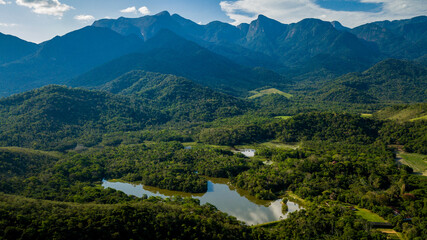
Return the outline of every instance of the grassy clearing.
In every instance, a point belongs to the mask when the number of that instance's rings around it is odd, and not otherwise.
[[[290,98],[294,96],[292,94],[286,93],[274,88],[269,88],[271,89],[267,89],[258,91],[253,91],[249,92],[255,95],[250,96],[249,99],[252,99],[260,97],[265,95],[274,94],[279,94],[284,96],[289,99]]]
[[[250,226],[253,228],[262,228],[266,229],[274,227],[283,220],[277,220],[279,221],[275,221],[261,224]]]
[[[412,119],[419,114],[418,112],[413,109],[404,109],[394,115],[389,117],[388,119],[392,120],[403,121],[407,121],[411,119]]]
[[[397,239],[403,240],[402,234],[392,229],[376,229],[380,232],[384,233],[388,235],[388,239],[394,239],[399,240]]]
[[[401,161],[401,163],[409,166],[415,171],[413,172],[424,174],[422,175],[427,176],[427,155],[412,153],[401,153],[400,156],[401,156],[403,161]]]
[[[276,116],[275,118],[284,120],[292,118],[292,116]]]
[[[286,191],[286,197],[291,201],[296,203],[301,206],[308,206],[306,205],[310,204],[310,202],[301,198],[297,195],[291,191]]]
[[[411,119],[409,120],[411,121],[426,120],[427,120],[427,115],[425,115],[423,116]]]
[[[295,144],[291,143],[284,143],[272,141],[269,142],[259,143],[254,144],[240,145],[233,146],[237,149],[256,149],[265,147],[270,148],[290,149],[295,149],[299,148],[299,146],[296,142]]]
[[[361,117],[366,118],[372,118],[373,116],[373,114],[361,114]]]
[[[407,121],[414,121],[423,119],[426,120],[427,118],[427,103],[419,103],[417,104],[397,106],[392,106],[379,111],[375,113],[374,112],[374,116],[380,119],[385,119],[394,120],[402,122]]]
[[[226,150],[232,150],[232,147],[228,146],[214,145],[207,144],[194,142],[182,142],[181,144],[185,147],[207,147],[219,149]]]
[[[377,214],[372,212],[369,210],[357,207],[354,207],[358,210],[354,213],[357,215],[370,222],[382,222],[387,223],[387,221],[383,218]]]
[[[262,143],[259,145],[271,148],[275,148],[288,149],[298,149],[300,145],[296,144],[283,143],[271,141],[269,142]]]
[[[28,154],[46,155],[49,156],[56,158],[60,158],[64,155],[62,153],[58,152],[53,152],[37,150],[27,148],[13,147],[0,147],[0,149],[7,150],[12,152]]]

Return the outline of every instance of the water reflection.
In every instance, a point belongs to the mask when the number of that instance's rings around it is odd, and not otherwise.
[[[220,179],[210,178],[208,182],[208,191],[203,194],[193,194],[175,191],[171,191],[148,186],[138,185],[120,182],[112,182],[104,180],[102,186],[106,188],[112,188],[133,196],[142,197],[145,193],[148,197],[153,196],[165,198],[177,195],[199,199],[201,204],[208,203],[212,204],[222,211],[234,216],[238,219],[245,222],[250,225],[264,223],[279,220],[287,217],[287,215],[282,214],[281,208],[282,208],[280,199],[275,201],[265,201],[256,199],[252,197],[245,191],[241,190],[237,190],[227,183],[227,179]],[[298,204],[288,201],[288,213],[296,211],[300,209]]]

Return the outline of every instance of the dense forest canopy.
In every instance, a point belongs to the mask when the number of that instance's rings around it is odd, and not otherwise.
[[[86,239],[97,235],[100,230],[107,236],[131,236],[148,231],[155,231],[154,239],[193,236],[205,236],[210,239],[236,238],[253,239],[280,239],[298,236],[305,238],[340,239],[344,236],[351,238],[384,239],[384,235],[367,226],[367,220],[354,213],[348,206],[354,205],[371,210],[392,223],[395,229],[409,239],[425,236],[425,211],[419,211],[426,202],[426,179],[412,174],[411,167],[395,164],[395,154],[388,144],[402,144],[407,152],[425,153],[425,121],[401,122],[362,117],[353,114],[311,112],[284,118],[256,117],[252,115],[221,119],[208,123],[202,123],[189,132],[176,125],[174,132],[157,129],[128,132],[119,131],[102,135],[102,140],[94,148],[70,150],[62,152],[48,152],[12,147],[0,148],[1,165],[2,221],[4,239],[29,237],[33,238],[73,236],[76,231],[83,232]],[[103,178],[132,182],[137,182],[166,189],[197,193],[207,191],[206,177],[217,177],[228,178],[233,186],[246,190],[258,199],[275,199],[285,196],[290,191],[306,200],[305,209],[293,214],[273,227],[250,228],[209,205],[201,205],[195,200],[178,198],[170,199],[149,198],[140,199],[115,190],[101,188],[100,183]],[[227,147],[241,144],[257,144],[273,140],[281,143],[298,142],[299,148],[294,150],[261,145],[255,145],[257,150],[255,159],[231,152]],[[191,149],[184,148],[184,141],[196,141]],[[304,228],[294,227],[293,221],[304,222]],[[321,231],[309,222],[316,222],[325,226]],[[17,215],[30,210],[24,220]],[[22,99],[4,99],[15,103]],[[203,142],[222,146],[203,145]],[[55,87],[62,91],[71,89]],[[396,209],[400,212],[396,215],[392,213]],[[75,135],[77,142],[82,136]],[[109,227],[118,224],[124,227]],[[273,163],[266,166],[265,161]],[[135,220],[143,216],[144,220]],[[408,215],[412,220],[405,220]]]
[[[219,22],[198,24],[175,14],[163,12],[152,16],[100,20],[89,26],[39,44],[33,44],[12,36],[0,34],[0,178],[0,239],[352,239],[427,239],[427,89],[426,48],[427,18],[422,16],[411,19],[369,23],[352,29],[335,22],[307,19],[291,24],[284,24],[261,15],[251,23],[237,26]],[[207,194],[212,178],[218,178],[241,197],[277,206],[283,219],[273,214],[277,221],[251,226],[201,200],[180,195]],[[106,181],[137,184],[178,193],[168,198],[129,195],[103,185]],[[298,211],[288,212],[288,203],[298,203]],[[245,149],[255,156],[245,155]]]

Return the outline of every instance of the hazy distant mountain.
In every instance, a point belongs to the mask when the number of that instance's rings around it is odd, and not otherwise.
[[[11,35],[7,35],[0,33],[0,65],[6,63],[17,60],[23,57],[35,52],[38,48],[37,44],[28,42]]]
[[[339,78],[326,85],[321,91],[322,100],[355,103],[386,102],[424,102],[427,98],[427,68],[419,64],[409,61],[392,59],[388,59],[377,64],[363,73],[350,73]]]
[[[247,91],[267,85],[280,86],[285,86],[288,81],[280,75],[270,71],[258,68],[254,69],[239,65],[224,57],[216,54],[190,41],[184,39],[167,30],[163,30],[154,37],[146,42],[143,49],[140,53],[131,54],[114,60],[90,71],[75,79],[67,83],[72,86],[95,87],[106,83],[132,70],[143,70],[177,75],[182,76],[194,81],[199,84],[223,91],[233,95],[241,95],[246,93]]]
[[[140,18],[126,18],[122,17],[118,19],[102,19],[94,22],[92,26],[97,27],[109,28],[123,35],[135,35],[145,40],[147,40],[155,36],[160,31],[164,29],[170,30],[182,36],[193,35],[200,33],[203,27],[189,20],[183,21],[184,19],[176,15],[172,16],[166,11],[150,16],[144,16]]]
[[[336,30],[330,23],[315,19],[306,19],[294,24],[290,24],[287,31],[279,39],[279,47],[278,51],[281,55],[282,62],[294,67],[305,67],[316,62],[319,57],[327,62],[333,63],[328,65],[329,70],[339,73],[347,72],[352,70],[363,69],[374,63],[379,56],[378,52],[365,42],[348,32]],[[342,62],[337,66],[333,62]],[[320,65],[318,68],[325,67]],[[312,68],[316,68],[314,64]]]
[[[302,67],[321,54],[335,57],[341,61],[348,62],[347,69],[354,70],[368,67],[379,57],[379,53],[363,40],[359,39],[350,33],[337,30],[331,23],[313,19],[307,19],[295,24],[284,24],[261,15],[251,23],[234,26],[216,21],[205,25],[199,25],[176,14],[171,15],[166,11],[153,16],[146,16],[136,19],[120,18],[116,20],[108,19],[96,21],[93,26],[109,28],[121,34],[127,35],[135,34],[144,39],[149,39],[162,29],[167,29],[182,37],[195,42],[205,47],[240,63],[247,63],[251,60],[259,65],[265,66],[275,69],[286,69],[286,66]],[[341,73],[342,69],[332,69]],[[270,61],[259,61],[269,59]]]
[[[192,41],[217,53],[229,58],[237,63],[249,66],[258,66],[275,65],[274,61],[264,54],[253,51],[244,47],[239,44],[240,39],[244,37],[243,33],[235,26],[217,21],[212,22],[206,25],[200,25],[190,20],[184,18],[176,14],[171,15],[166,11],[150,16],[144,16],[140,18],[133,18],[105,19],[95,21],[92,26],[108,28],[113,30],[123,35],[135,35],[145,40],[149,40],[162,30],[166,29],[188,40]]]
[[[391,21],[385,21],[369,23],[355,28],[349,31],[358,37],[367,41],[374,43],[380,51],[391,57],[402,58],[408,58],[412,59],[420,57],[427,53],[427,16],[421,16],[410,19]]]
[[[228,95],[216,92],[209,88],[204,87],[184,78],[170,75],[140,71],[131,71],[110,82],[98,88],[98,89],[116,94],[131,96],[146,101],[147,105],[160,109],[172,117],[176,121],[210,121],[218,118],[231,116],[241,114],[248,109],[249,105],[247,102]]]
[[[406,20],[377,22],[350,29],[337,22],[327,22],[316,19],[305,19],[297,23],[284,24],[261,15],[251,23],[235,26],[217,21],[204,25],[197,24],[176,14],[170,15],[167,11],[155,15],[138,18],[103,19],[95,22],[93,26],[84,28],[36,45],[10,36],[0,35],[0,93],[0,97],[54,83],[68,83],[74,86],[92,87],[104,84],[132,70],[144,70],[183,76],[204,86],[208,86],[233,95],[243,95],[249,90],[266,86],[284,88],[289,81],[279,75],[266,69],[280,73],[295,81],[304,81],[308,79],[312,82],[334,78],[343,74],[367,69],[376,63],[389,57],[414,60],[424,64],[427,53],[427,17],[423,16]]]
[[[82,29],[69,33],[61,37],[56,37],[39,45],[39,49],[33,54],[12,63],[6,64],[0,67],[0,88],[7,92],[12,93],[23,91],[49,84],[62,82],[66,79],[83,73],[98,65],[134,51],[142,46],[143,41],[134,36],[124,36],[105,28],[86,27]]]

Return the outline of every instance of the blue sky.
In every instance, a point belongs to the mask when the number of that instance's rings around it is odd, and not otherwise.
[[[29,41],[41,42],[91,24],[95,19],[126,17],[140,17],[144,15],[157,13],[166,10],[172,13],[176,13],[195,22],[203,24],[216,20],[236,24],[253,21],[260,13],[285,23],[297,22],[305,18],[317,18],[327,21],[337,20],[349,27],[354,27],[371,21],[402,19],[427,14],[427,0],[149,0],[6,0],[0,0],[0,32],[14,35]]]

